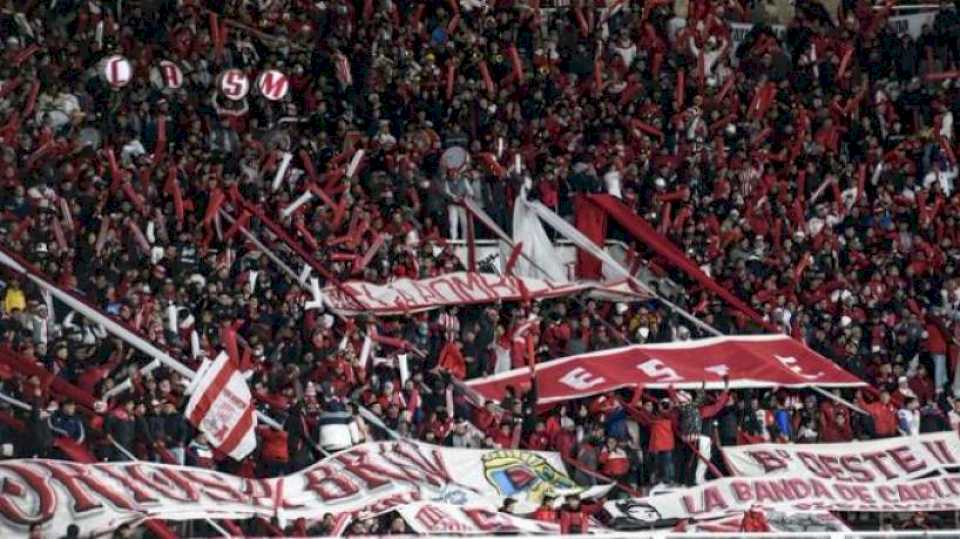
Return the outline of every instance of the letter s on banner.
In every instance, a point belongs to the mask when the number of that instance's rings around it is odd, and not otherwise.
[[[605,382],[605,378],[591,375],[586,369],[580,367],[576,367],[565,374],[559,381],[561,383],[576,390],[585,390]]]
[[[667,367],[665,363],[659,359],[654,358],[637,365],[637,368],[647,376],[654,379],[657,382],[679,382],[684,380],[674,369]]]
[[[219,79],[219,86],[222,93],[229,99],[236,101],[244,99],[249,91],[250,82],[247,76],[239,69],[229,69],[222,74]]]

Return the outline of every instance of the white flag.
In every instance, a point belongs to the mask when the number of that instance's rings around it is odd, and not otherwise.
[[[221,352],[213,362],[205,361],[188,390],[192,392],[184,414],[206,437],[213,446],[236,460],[241,460],[256,448],[255,426],[257,422],[251,394],[244,378],[225,352]]]

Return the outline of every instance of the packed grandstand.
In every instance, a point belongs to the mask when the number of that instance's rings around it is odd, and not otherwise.
[[[0,12],[0,536],[33,538],[394,535],[826,532],[958,529],[960,509],[960,233],[955,115],[960,107],[960,18],[957,5],[857,1],[547,0],[61,0],[5,1]]]

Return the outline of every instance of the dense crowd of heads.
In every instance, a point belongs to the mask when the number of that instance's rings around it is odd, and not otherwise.
[[[893,32],[885,10],[846,0],[832,14],[816,2],[801,2],[785,28],[769,26],[760,7],[691,1],[679,18],[670,2],[627,3],[614,9],[438,2],[154,2],[125,5],[63,0],[27,3],[1,2],[0,17],[0,243],[31,261],[45,274],[195,368],[191,332],[208,355],[222,347],[223,326],[232,324],[244,346],[258,408],[287,428],[258,427],[258,453],[240,463],[220,458],[183,418],[185,380],[165,367],[139,373],[150,359],[13,274],[4,274],[0,330],[2,345],[94,396],[95,407],[82,409],[51,391],[51,378],[4,369],[2,392],[33,407],[32,414],[8,409],[29,419],[27,436],[2,426],[6,456],[60,455],[52,440],[69,436],[100,458],[184,461],[251,475],[274,475],[295,470],[322,458],[317,419],[324,413],[351,413],[353,441],[384,437],[380,423],[405,436],[458,447],[516,446],[559,451],[632,487],[698,479],[690,452],[675,464],[661,454],[682,450],[684,435],[704,434],[726,445],[753,440],[838,441],[957,427],[952,401],[960,333],[960,236],[954,115],[960,103],[954,81],[925,76],[960,67],[960,19],[948,5],[915,37]],[[534,395],[522,388],[502,402],[476,408],[454,385],[438,360],[452,340],[466,360],[469,379],[493,372],[497,348],[534,307],[539,312],[538,361],[635,342],[660,342],[702,335],[656,302],[621,305],[568,297],[539,303],[468,306],[408,316],[346,319],[303,307],[312,297],[296,278],[306,262],[255,215],[245,223],[294,274],[280,266],[217,212],[242,220],[245,209],[264,213],[329,272],[323,283],[353,279],[376,283],[438,275],[464,268],[450,239],[465,237],[462,210],[451,197],[469,197],[509,231],[514,199],[527,181],[530,195],[569,218],[576,194],[606,192],[622,199],[720,283],[762,313],[767,320],[873,385],[854,398],[870,415],[855,414],[809,393],[735,392],[702,400],[626,391],[535,412]],[[635,245],[657,278],[672,279],[683,291],[672,299],[726,334],[758,330],[685,277],[662,270],[655,254]],[[289,76],[289,93],[281,102],[250,94],[240,102],[222,96],[217,76],[231,66],[253,74],[275,68]],[[359,362],[365,332],[411,342],[410,378],[401,384],[394,347],[380,345],[367,365]],[[115,90],[104,80],[100,60],[119,53],[134,65],[130,84]],[[326,188],[334,204],[316,197],[286,219],[280,211],[302,195],[309,181]],[[454,173],[441,166],[441,153],[454,145],[467,149],[471,164]],[[183,86],[171,90],[156,67],[162,59],[178,64]],[[733,42],[732,22],[756,22],[740,43]],[[277,189],[272,184],[286,152],[294,157]],[[359,148],[365,153],[352,177],[343,172]],[[380,237],[385,242],[367,264],[358,263]],[[176,305],[179,327],[168,326],[168,305]],[[368,408],[380,421],[360,418],[359,407]],[[577,469],[577,479],[589,484],[597,479]],[[610,237],[632,240],[614,225]],[[127,378],[132,388],[109,393]]]

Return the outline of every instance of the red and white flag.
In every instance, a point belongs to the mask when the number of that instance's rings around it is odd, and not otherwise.
[[[251,392],[244,378],[236,365],[225,352],[221,352],[213,362],[205,361],[191,385],[192,393],[185,412],[186,416],[207,438],[211,445],[237,460],[241,460],[256,448],[256,438],[255,433],[256,419]]]
[[[337,78],[342,85],[347,86],[352,85],[353,81],[349,59],[342,53],[337,52],[334,57],[335,59],[336,74]]]

